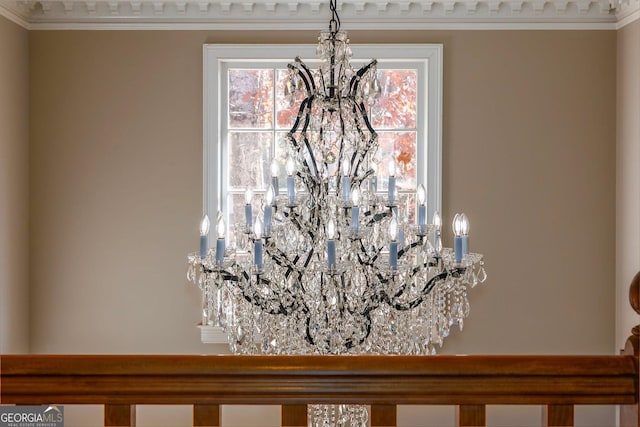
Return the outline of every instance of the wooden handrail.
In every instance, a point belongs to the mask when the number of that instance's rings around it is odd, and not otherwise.
[[[0,355],[0,404],[105,404],[105,426],[135,426],[135,404],[193,404],[193,426],[220,426],[220,404],[282,404],[282,426],[293,427],[306,426],[306,404],[322,403],[371,404],[371,427],[395,426],[397,404],[434,404],[457,405],[458,427],[481,427],[486,425],[486,404],[545,404],[545,425],[559,427],[574,426],[574,404],[621,404],[620,427],[640,427],[640,367],[640,326],[635,326],[621,356],[253,356],[129,355]],[[634,310],[640,315],[640,272],[631,283],[630,301]]]
[[[71,355],[5,355],[0,357],[2,389],[1,394],[2,403],[29,404],[57,403],[66,404],[294,404],[309,403],[418,404],[543,404],[550,405],[573,404],[636,404],[638,399],[638,365],[635,356],[302,356],[227,356],[105,355],[93,356]]]

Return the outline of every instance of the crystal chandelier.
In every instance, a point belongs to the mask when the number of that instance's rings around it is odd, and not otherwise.
[[[465,214],[456,215],[453,222],[455,244],[453,249],[441,247],[441,217],[436,211],[431,224],[427,223],[425,206],[426,190],[421,184],[414,194],[398,194],[396,190],[395,163],[391,158],[387,191],[379,192],[374,160],[378,145],[377,135],[369,120],[368,109],[380,94],[375,59],[356,71],[350,64],[352,54],[346,33],[341,31],[335,0],[330,0],[332,15],[328,31],[320,33],[318,51],[321,64],[313,71],[298,57],[289,67],[289,80],[284,91],[292,103],[301,92],[303,98],[293,125],[287,136],[289,147],[286,184],[281,191],[276,172],[258,212],[254,212],[252,190],[246,192],[245,221],[231,226],[232,239],[228,239],[223,215],[219,212],[216,223],[217,238],[215,248],[208,249],[209,220],[206,214],[201,223],[201,252],[189,255],[188,279],[203,291],[203,325],[220,326],[227,334],[231,350],[235,354],[434,354],[455,324],[461,329],[469,311],[467,288],[485,280],[482,255],[467,252],[469,222]],[[344,416],[355,421],[366,416],[352,406],[320,407],[313,407],[320,417],[338,419]],[[408,224],[407,196],[416,201],[415,220]]]

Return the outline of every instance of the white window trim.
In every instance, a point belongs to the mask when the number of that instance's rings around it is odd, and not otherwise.
[[[220,121],[220,107],[221,69],[224,62],[239,62],[282,61],[286,64],[292,62],[295,57],[299,56],[311,63],[316,56],[316,45],[249,45],[205,44],[203,48],[203,211],[213,218],[222,205],[223,196],[220,172],[224,158],[223,147],[218,142],[222,140]],[[418,183],[424,183],[428,191],[427,207],[429,219],[435,210],[442,212],[442,80],[443,48],[441,44],[356,44],[351,46],[355,57],[354,62],[361,60],[364,62],[372,58],[377,58],[382,69],[386,63],[396,64],[403,62],[422,62],[427,71],[427,91],[428,97],[426,110],[418,113],[424,115],[422,123],[427,125],[427,145],[417,140],[418,169],[416,179]],[[426,92],[421,90],[418,95],[418,105],[425,105],[423,98]],[[425,170],[420,164],[427,164],[428,176],[425,176]],[[419,125],[418,132],[424,134],[424,129]]]

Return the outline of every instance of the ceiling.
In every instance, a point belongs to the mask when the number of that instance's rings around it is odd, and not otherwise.
[[[53,29],[194,29],[222,30],[229,29],[306,29],[317,30],[326,27],[329,15],[328,0],[238,0],[187,1],[45,0],[0,0],[0,14],[30,30]],[[617,29],[640,18],[640,0],[346,0],[337,2],[344,28],[351,30],[366,29],[398,30],[403,29]]]

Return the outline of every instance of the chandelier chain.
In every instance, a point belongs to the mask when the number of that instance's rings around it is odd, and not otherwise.
[[[340,30],[340,20],[337,11],[337,0],[330,0],[330,2],[329,6],[332,13],[332,17],[329,23],[329,29],[330,33],[335,34]]]

